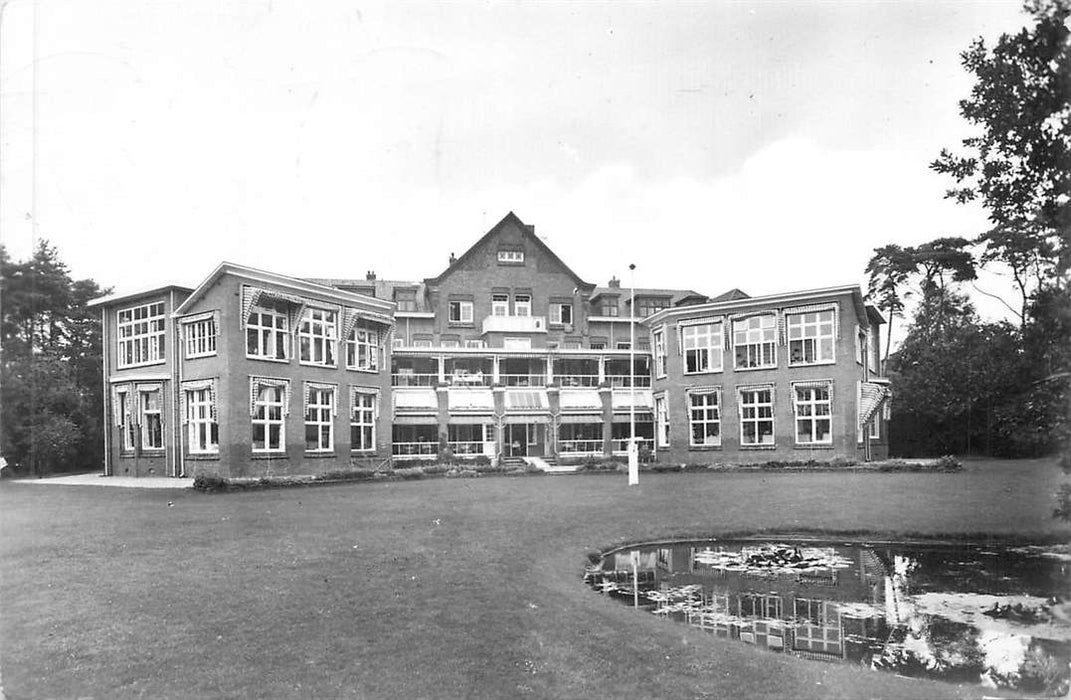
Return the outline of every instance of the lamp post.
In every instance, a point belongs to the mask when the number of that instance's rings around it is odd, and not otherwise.
[[[628,486],[638,485],[638,448],[636,441],[635,409],[636,389],[635,358],[635,287],[634,278],[635,264],[630,264],[630,340],[629,349],[630,371],[630,436],[628,446]]]

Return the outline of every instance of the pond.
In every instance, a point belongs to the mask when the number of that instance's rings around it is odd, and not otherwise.
[[[721,638],[811,660],[855,664],[904,675],[1015,690],[1028,695],[1062,696],[1068,693],[1071,650],[1071,548],[1066,546],[998,548],[972,545],[842,544],[772,540],[705,541],[648,545],[610,552],[585,571],[585,581],[595,590],[645,612],[690,625]]]

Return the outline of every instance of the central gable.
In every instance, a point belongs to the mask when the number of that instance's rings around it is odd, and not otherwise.
[[[590,292],[595,286],[584,281],[563,262],[546,244],[535,235],[533,226],[525,224],[511,211],[472,246],[459,257],[451,257],[451,262],[447,269],[436,277],[427,279],[425,283],[436,288],[456,275],[464,276],[468,273],[485,274],[491,272],[521,278],[531,274],[550,275],[563,275],[571,279],[578,290]]]

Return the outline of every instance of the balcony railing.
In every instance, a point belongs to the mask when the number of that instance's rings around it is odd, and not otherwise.
[[[481,441],[451,441],[448,443],[450,448],[456,456],[468,456],[485,454],[485,442]],[[493,453],[493,447],[491,451]]]
[[[579,439],[577,440],[559,440],[559,453],[565,455],[588,454],[602,454],[603,450],[603,440],[599,439],[594,440],[588,439]]]
[[[607,376],[606,379],[612,387],[619,388],[630,388],[632,377],[626,375],[624,376]],[[635,387],[651,387],[651,380],[650,376],[644,375],[635,375]]]
[[[446,380],[451,386],[462,387],[493,386],[493,375],[489,373],[485,374],[481,372],[477,373],[455,373],[446,376]]]
[[[546,331],[546,316],[509,316],[491,315],[484,318],[483,323],[483,332],[529,333]]]
[[[504,386],[523,387],[542,387],[546,385],[546,374],[500,374],[500,381]]]
[[[415,386],[420,387],[435,386],[438,381],[438,373],[395,373],[391,375],[392,377],[392,386]]]
[[[438,446],[436,442],[396,442],[392,443],[392,456],[399,458],[416,458],[437,455]]]
[[[621,439],[612,439],[612,452],[615,454],[627,454],[629,438],[625,438]],[[645,438],[637,437],[636,440],[638,444],[641,448],[645,446],[649,449],[653,451],[653,440]]]
[[[593,375],[589,374],[565,374],[567,375],[556,374],[555,376],[562,387],[598,387],[600,382],[597,374]]]

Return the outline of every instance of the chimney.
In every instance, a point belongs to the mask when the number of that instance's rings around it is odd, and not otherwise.
[[[377,279],[376,274],[374,271],[367,271],[366,274],[366,280],[369,281],[374,281]]]
[[[453,265],[456,262],[457,258],[455,257],[454,253],[451,252],[449,258],[449,265]]]
[[[614,289],[620,289],[620,280],[614,276],[608,283],[609,288]]]

